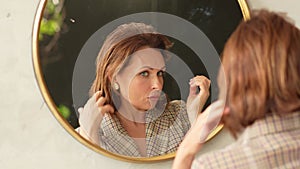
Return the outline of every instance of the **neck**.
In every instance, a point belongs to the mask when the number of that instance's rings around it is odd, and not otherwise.
[[[145,121],[146,111],[140,110],[138,110],[135,108],[130,104],[121,104],[120,108],[118,110],[117,117],[118,115],[119,119],[125,120],[129,122],[129,121],[135,123],[145,123]]]
[[[145,134],[146,129],[145,116],[145,112],[143,111],[139,111],[135,109],[130,108],[126,106],[122,106],[117,110],[119,110],[116,114],[116,115],[119,120],[121,124],[127,132],[130,137],[134,139],[137,138],[143,138],[143,140],[146,136],[146,132]],[[138,141],[136,140],[135,140],[136,142]]]

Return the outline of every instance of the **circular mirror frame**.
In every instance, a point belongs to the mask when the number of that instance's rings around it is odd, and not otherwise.
[[[77,133],[74,129],[65,119],[59,112],[48,90],[44,79],[39,56],[39,49],[38,38],[41,21],[42,15],[48,0],[40,0],[35,16],[33,28],[32,33],[32,53],[33,65],[36,79],[41,93],[47,105],[54,116],[63,127],[70,134],[78,141],[94,151],[106,156],[119,160],[130,162],[134,162],[138,163],[145,162],[154,162],[166,160],[171,159],[175,157],[176,152],[160,156],[150,157],[145,158],[124,156],[112,153],[108,151],[103,149],[99,146],[90,142]],[[250,12],[246,0],[237,0],[241,10],[242,15],[244,20],[248,20],[250,17]],[[216,127],[210,134],[207,139],[207,142],[214,137],[223,127],[222,123]]]

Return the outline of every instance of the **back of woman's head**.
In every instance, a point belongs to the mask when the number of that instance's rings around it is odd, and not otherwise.
[[[226,94],[226,104],[230,109],[230,114],[223,119],[227,127],[233,132],[234,136],[244,128],[252,124],[255,120],[263,118],[268,114],[275,113],[282,115],[293,112],[300,109],[300,31],[292,24],[276,13],[261,10],[253,16],[250,20],[242,22],[231,36],[225,46],[223,53],[222,63],[224,67],[226,84],[227,84]]]
[[[98,55],[96,62],[96,76],[92,86],[90,90],[90,95],[91,95],[100,90],[104,93],[108,104],[115,106],[112,100],[111,84],[115,76],[126,64],[130,60],[130,56],[134,53],[146,47],[162,49],[162,56],[167,57],[163,50],[168,49],[172,46],[172,44],[167,37],[156,32],[154,28],[150,25],[147,25],[143,23],[132,23],[124,24],[119,26],[113,31],[108,35]]]

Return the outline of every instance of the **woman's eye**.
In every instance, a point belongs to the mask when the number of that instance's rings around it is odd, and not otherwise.
[[[144,77],[147,77],[149,74],[149,72],[145,71],[143,72],[141,72],[140,75]]]
[[[164,75],[164,71],[160,71],[156,74],[159,76],[163,76]]]

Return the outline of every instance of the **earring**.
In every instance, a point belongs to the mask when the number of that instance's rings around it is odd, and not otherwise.
[[[120,88],[118,83],[116,81],[115,83],[114,81],[113,86],[115,90],[119,90]]]

